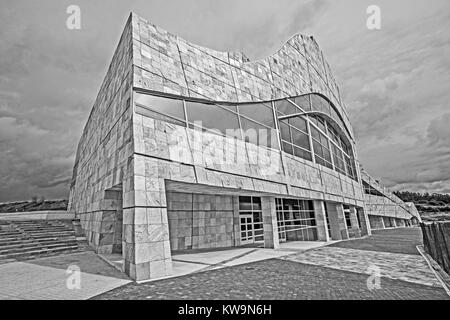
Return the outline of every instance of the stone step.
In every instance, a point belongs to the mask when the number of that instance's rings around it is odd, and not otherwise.
[[[73,229],[67,228],[38,228],[34,229],[20,228],[15,228],[17,229],[5,232],[3,233],[12,232],[48,232],[55,231],[59,232],[64,231],[73,231]],[[2,233],[1,231],[0,234]]]
[[[38,244],[31,247],[27,247],[10,249],[5,249],[7,250],[0,249],[0,256],[3,255],[13,254],[18,253],[25,253],[34,251],[39,250],[49,250],[61,247],[78,247],[77,243],[76,242],[68,243],[59,243],[40,245]]]
[[[51,253],[66,251],[74,251],[78,249],[78,246],[63,246],[65,247],[60,247],[48,249],[44,249],[31,251],[22,253],[18,253],[4,254],[0,255],[0,260],[16,259],[28,257],[32,257],[46,254]]]
[[[40,232],[34,232],[36,231],[31,232],[27,232],[25,231],[21,233],[23,234],[36,235],[53,234],[63,234],[74,233],[74,231],[72,230],[58,231],[52,230],[48,230],[50,231]]]
[[[35,239],[52,238],[58,238],[76,236],[72,233],[63,233],[65,234],[59,233],[44,233],[42,234],[28,234],[23,236],[23,238],[28,239]]]
[[[1,233],[0,231],[0,238],[5,237],[7,237],[20,235],[23,234],[19,232],[15,232]]]
[[[75,239],[77,238],[73,235],[69,235],[71,236],[59,237],[47,237],[33,238],[27,237],[21,238],[1,239],[0,242],[0,246],[4,245],[21,243],[34,242],[38,242],[55,241],[62,240]]]
[[[43,242],[32,241],[28,242],[24,242],[24,241],[12,244],[2,245],[0,245],[0,251],[17,249],[20,248],[29,248],[39,246],[44,246],[58,244],[68,244],[72,245],[77,243],[77,240],[74,238],[70,239],[64,240],[51,240]]]
[[[37,234],[36,235],[40,234],[57,233],[74,233],[74,230],[60,230],[51,229],[47,230],[43,230],[27,231],[26,230],[21,233],[33,234]]]

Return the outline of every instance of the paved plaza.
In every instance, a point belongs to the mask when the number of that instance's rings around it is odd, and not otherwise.
[[[0,300],[84,300],[92,297],[130,282],[125,276],[105,263],[96,255],[92,252],[81,253],[47,258],[24,262],[16,262],[0,265]],[[80,281],[78,283],[76,278],[78,269],[80,271],[79,276]],[[70,268],[71,272],[66,271]]]
[[[372,251],[376,251],[420,255],[416,247],[423,244],[422,232],[420,228],[400,228],[397,229],[373,230],[371,236],[366,238],[360,239],[357,241],[342,241],[330,245],[330,247],[335,247],[355,249]]]
[[[382,299],[450,299],[420,254],[361,250],[357,239],[325,246],[324,243],[302,242],[284,243],[280,249],[274,250],[252,247],[215,251],[200,251],[190,254],[174,254],[175,277],[143,283],[132,282],[123,274],[92,252],[58,256],[24,262],[16,262],[0,265],[0,299],[43,299],[54,300],[93,299],[255,299],[373,299],[377,300]],[[411,244],[416,242],[420,229],[385,230],[383,236],[392,241],[391,251],[398,251],[402,246],[407,253]],[[71,290],[66,287],[71,274],[66,271],[71,266],[76,266],[80,269],[81,288]],[[379,286],[370,290],[367,284],[375,267],[379,270]],[[376,235],[362,240],[370,247],[380,241]],[[397,232],[403,236],[396,240]]]
[[[381,279],[381,289],[370,291],[367,287],[366,282],[368,277],[364,274],[339,270],[330,268],[278,259],[272,259],[258,262],[210,271],[203,272],[181,277],[142,284],[130,284],[101,295],[93,299],[109,300],[124,299],[160,300],[171,299],[218,300],[232,300],[236,299],[251,300],[257,300],[261,299],[274,300],[284,299],[289,300],[313,300],[378,299],[399,299],[449,299],[443,289],[404,281],[385,278]]]
[[[205,268],[189,275],[141,284],[132,283],[98,296],[93,299],[271,299],[364,299],[389,300],[418,299],[422,300],[450,298],[440,284],[421,256],[417,254],[375,251],[328,246],[309,249],[294,253],[285,249],[286,255],[252,263],[217,269],[217,261],[210,260],[209,265],[205,261]],[[401,247],[408,253],[411,245],[416,243],[420,228],[387,230],[383,233],[392,243],[393,251],[401,251]],[[378,268],[381,277],[378,288],[369,289],[367,284],[373,268]],[[378,243],[378,237],[374,236],[364,240],[369,247]],[[356,247],[359,240],[340,242],[351,248],[352,241]],[[397,231],[403,236],[395,240]],[[390,250],[387,245],[385,250]]]

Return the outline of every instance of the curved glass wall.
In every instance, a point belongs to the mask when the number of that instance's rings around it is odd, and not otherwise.
[[[264,147],[280,150],[295,156],[327,167],[357,180],[356,166],[351,143],[344,132],[348,131],[339,115],[329,101],[316,94],[311,94],[269,102],[255,103],[228,104],[197,102],[166,97],[153,96],[148,94],[135,93],[136,112],[140,114],[179,125],[239,139]],[[297,115],[284,120],[278,120],[281,116]]]

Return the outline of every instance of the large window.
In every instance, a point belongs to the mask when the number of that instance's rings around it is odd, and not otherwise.
[[[135,96],[135,101],[136,105],[143,106],[152,110],[160,114],[173,117],[181,120],[185,120],[185,117],[183,105],[183,101],[181,100],[172,99],[161,97],[137,93]]]
[[[350,208],[348,205],[343,205],[343,210],[345,218],[347,228],[352,228],[351,218],[350,215],[351,215]]]
[[[229,110],[213,104],[208,104],[192,102],[186,102],[186,111],[189,124],[212,130],[216,130],[225,135],[236,137],[240,137],[240,131],[238,115]]]
[[[279,121],[279,128],[281,136],[283,151],[285,152],[307,160],[312,161],[311,148],[309,140],[307,121],[302,117],[295,117],[283,121]],[[287,100],[276,101],[276,108],[278,117],[280,116],[303,112]],[[309,103],[309,101],[307,100],[302,103]]]
[[[294,103],[299,107],[306,112],[311,111],[311,109],[310,96],[308,95],[304,96],[301,96],[294,99]]]
[[[313,202],[309,200],[287,199],[276,199],[276,204],[277,222],[279,237],[280,241],[313,241],[317,240],[317,235],[316,222],[314,212]]]
[[[263,103],[250,103],[231,105],[221,105],[210,103],[187,101],[136,93],[135,96],[136,112],[143,115],[175,124],[199,129],[217,134],[235,137],[257,145],[280,150],[295,156],[311,161],[335,170],[357,180],[357,171],[351,144],[343,132],[345,128],[337,112],[331,104],[319,95],[313,94]],[[277,127],[275,124],[274,113],[277,118],[288,115],[299,115],[288,119],[277,121]],[[328,114],[331,118],[310,114],[311,111],[318,111]]]
[[[240,120],[245,141],[261,146],[272,148],[279,148],[278,144],[277,135],[275,129],[268,127],[254,121],[248,119],[242,116]]]
[[[245,104],[243,105],[239,105],[239,114],[247,118],[269,127],[274,128],[274,120],[272,107],[265,104]]]
[[[311,132],[313,143],[313,148],[316,162],[329,168],[333,168],[330,151],[328,145],[328,141],[327,137],[316,128],[312,126],[311,128]]]

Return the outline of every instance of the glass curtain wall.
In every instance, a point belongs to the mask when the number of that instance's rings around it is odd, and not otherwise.
[[[309,200],[287,199],[276,199],[276,204],[277,222],[279,237],[280,241],[317,241],[317,230],[313,204],[313,202]]]
[[[356,166],[351,144],[344,134],[340,133],[345,127],[337,112],[329,102],[319,95],[312,94],[271,102],[238,104],[234,105],[188,101],[139,93],[135,93],[136,113],[182,126],[240,139],[264,147],[280,150],[300,158],[320,164],[357,180]],[[319,115],[302,115],[281,121],[275,120],[282,116],[302,113],[310,111],[317,111],[325,114],[334,120],[338,125],[334,124]]]

